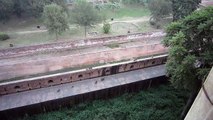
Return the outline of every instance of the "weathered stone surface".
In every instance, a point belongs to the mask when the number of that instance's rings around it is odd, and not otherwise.
[[[140,45],[136,47],[120,48],[109,50],[91,52],[87,52],[78,54],[72,54],[68,53],[68,54],[64,56],[60,55],[55,55],[47,56],[41,59],[42,58],[28,58],[19,60],[18,58],[16,59],[6,59],[0,60],[1,64],[0,65],[0,80],[8,79],[16,77],[26,76],[36,74],[49,72],[57,70],[65,69],[67,68],[80,66],[84,65],[95,64],[102,60],[104,60],[104,62],[110,62],[124,60],[136,58],[142,56],[144,56],[156,54],[162,54],[166,52],[167,52],[167,48],[165,48],[160,44],[156,44],[155,50],[151,48],[152,44],[150,45]],[[105,57],[100,57],[103,56],[103,53]]]
[[[164,65],[160,65],[158,66],[150,67],[146,68],[118,74],[90,79],[85,80],[71,83],[54,86],[45,88],[38,89],[12,94],[0,96],[0,111],[7,110],[14,108],[16,108],[35,104],[53,100],[77,95],[81,94],[100,90],[114,87],[126,84],[149,79],[158,77],[166,75],[165,74],[165,67]]]
[[[207,98],[207,97],[204,92],[204,91],[203,87],[198,94],[194,102],[185,119],[186,120],[213,120],[213,106],[210,102],[211,100],[213,103],[213,67],[209,74],[204,84],[204,85],[206,92],[208,95],[210,99],[210,101]]]

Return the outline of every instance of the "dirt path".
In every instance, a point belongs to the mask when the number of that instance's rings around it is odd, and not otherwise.
[[[126,20],[117,20],[109,22],[111,24],[119,22],[133,23],[144,22],[149,21],[150,17],[148,17],[144,16],[146,17],[137,18]]]

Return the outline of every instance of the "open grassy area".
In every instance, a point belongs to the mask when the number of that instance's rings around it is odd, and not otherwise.
[[[56,41],[55,36],[48,33],[49,32],[43,31],[39,31],[41,30],[45,30],[45,27],[44,27],[41,19],[31,18],[24,18],[20,19],[16,18],[13,18],[5,24],[0,24],[0,32],[4,32],[10,35],[10,39],[5,41],[0,41],[0,49],[9,48],[11,43],[12,44],[16,47],[26,46],[31,45],[35,45],[49,43],[68,40],[73,40],[85,38],[84,33],[84,29],[81,27],[74,25],[70,25],[70,30],[69,30],[62,34],[59,38],[60,40]],[[103,34],[102,25],[100,24],[88,29],[88,33],[90,32],[94,32],[98,34],[96,35],[89,35],[89,34],[86,36],[90,38],[93,37],[101,37],[108,36],[125,34],[129,31],[132,33],[141,32],[145,32],[154,30],[149,24],[148,22],[144,22],[143,17],[145,17],[145,21],[149,16],[151,12],[146,7],[138,5],[130,5],[126,6],[121,4],[121,8],[114,11],[110,9],[104,9],[100,11],[101,15],[105,14],[107,21],[112,22],[111,30],[110,34]],[[139,23],[140,24],[136,23],[141,20],[143,21],[143,22]],[[39,29],[37,28],[38,25],[42,27]],[[141,28],[141,23],[145,26]],[[111,21],[111,18],[114,18],[114,21]],[[136,22],[133,20],[138,19],[138,21]],[[28,32],[26,33],[19,33],[21,32]],[[116,21],[118,22],[113,22]],[[121,22],[124,21],[126,22]]]
[[[111,11],[113,10],[107,9],[101,10],[101,14],[105,14],[107,19],[115,18],[115,20],[118,19],[128,17],[132,17],[134,18],[146,16],[150,16],[150,12],[148,8],[144,6],[138,5],[121,5],[121,8],[114,11],[116,12]]]
[[[59,35],[59,40],[56,40],[55,35],[51,34],[50,34],[47,32],[28,33],[26,34],[18,34],[14,32],[8,32],[10,39],[9,39],[5,41],[0,41],[0,49],[9,48],[10,44],[13,44],[15,48],[16,47],[19,47],[31,45],[35,45],[49,43],[65,41],[71,41],[79,39],[83,39],[85,38],[84,33],[84,28],[82,27],[73,27],[69,30],[65,32],[60,36]],[[98,25],[94,27],[88,29],[88,32],[95,32],[98,34],[96,35],[91,35],[87,34],[87,38],[100,37],[113,36],[115,35],[128,34],[128,30],[131,33],[146,32],[153,31],[157,30],[150,25],[148,21],[144,22],[133,23],[127,22],[118,22],[111,24],[111,30],[109,34],[104,34],[102,30],[102,25]]]
[[[5,23],[0,22],[0,31],[3,32],[10,32],[8,33],[13,32],[23,31],[30,30],[38,30],[37,27],[37,25],[42,25],[42,19],[38,18],[31,18],[33,17],[29,18],[28,17],[26,18],[24,17],[22,18],[13,17]]]
[[[61,35],[60,35],[58,40],[57,41],[54,34],[50,34],[47,32],[29,33],[25,34],[11,33],[7,33],[10,35],[10,39],[4,41],[0,41],[0,49],[7,48],[9,48],[9,44],[13,44],[15,48],[16,47],[19,47],[31,45],[35,45],[48,43],[64,41],[68,39],[71,40],[79,39],[80,38],[84,38],[83,28],[79,27],[81,28],[69,28],[71,29],[65,32]]]
[[[57,111],[26,117],[21,120],[179,120],[179,117],[182,110],[188,97],[187,91],[179,90],[175,89],[169,85],[161,85],[161,86],[142,91],[138,93],[133,93],[125,94],[119,97],[113,99],[105,100],[97,100],[93,102],[89,103],[84,103],[74,106],[71,108],[64,108],[58,111]]]

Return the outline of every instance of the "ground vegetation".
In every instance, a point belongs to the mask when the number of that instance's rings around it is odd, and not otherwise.
[[[65,108],[58,111],[46,113],[38,115],[25,117],[23,120],[58,120],[62,119],[67,120],[179,120],[180,118],[179,116],[181,112],[186,100],[188,96],[187,91],[183,90],[178,90],[169,85],[162,85],[155,88],[151,88],[147,90],[144,90],[138,93],[133,93],[125,94],[119,97],[107,100],[97,100],[93,102],[79,104],[70,108]]]

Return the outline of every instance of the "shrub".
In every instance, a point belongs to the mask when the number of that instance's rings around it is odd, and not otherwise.
[[[104,33],[107,34],[110,32],[111,26],[109,23],[104,23],[103,28]]]
[[[9,35],[8,35],[4,33],[1,33],[0,31],[0,39],[1,41],[6,40],[10,38]]]

